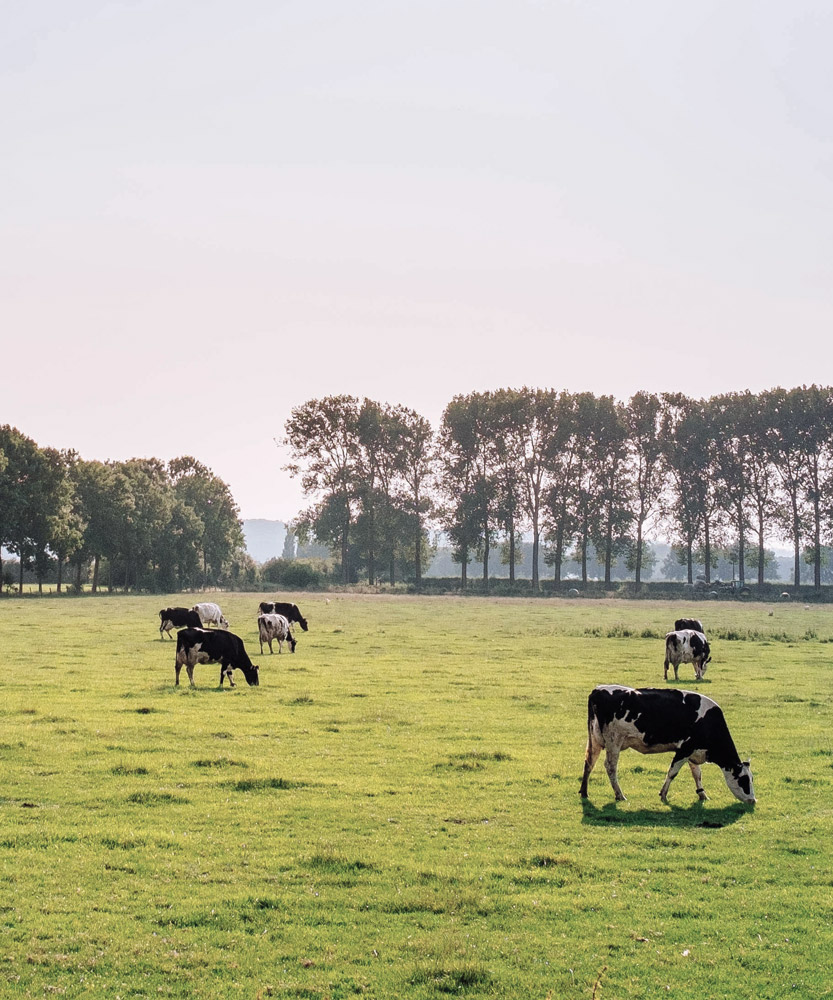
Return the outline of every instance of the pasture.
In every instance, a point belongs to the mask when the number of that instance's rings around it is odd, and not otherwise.
[[[296,595],[310,626],[293,655],[259,655],[255,620],[258,601],[272,595],[214,594],[260,670],[260,686],[218,690],[219,666],[197,666],[196,689],[174,688],[174,641],[159,639],[159,608],[195,602],[193,595],[0,600],[3,684],[0,742],[0,996],[393,998],[486,997],[703,1000],[833,996],[833,611],[824,606],[450,598]],[[687,766],[673,782],[666,807],[657,798],[671,755],[622,754],[618,775],[629,801],[616,804],[601,760],[591,778],[589,801],[580,801],[588,692],[598,682],[662,687],[663,634],[680,613],[704,618],[714,657],[702,684],[682,665],[679,686],[701,690],[721,704],[740,754],[751,757],[758,804],[753,810],[735,801],[714,765],[702,768],[708,803],[698,804]]]

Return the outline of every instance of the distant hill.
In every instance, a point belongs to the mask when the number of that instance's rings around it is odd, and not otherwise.
[[[281,557],[283,550],[286,528],[284,522],[265,519],[249,519],[242,522],[246,548],[250,556],[258,563],[263,563],[273,558]]]

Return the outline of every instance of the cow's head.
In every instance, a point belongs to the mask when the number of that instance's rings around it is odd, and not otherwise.
[[[258,665],[252,664],[248,667],[243,667],[244,676],[249,686],[259,686],[259,669]]]
[[[225,629],[229,629],[229,623],[222,614],[219,621],[219,626]]]
[[[753,785],[753,780],[749,761],[742,761],[724,772],[728,788],[741,802],[753,804],[756,802]]]
[[[308,624],[307,620],[298,613],[298,617],[297,620],[301,627],[304,632],[308,631]]]
[[[289,630],[287,633],[287,640],[290,648],[290,652],[294,654],[297,642]]]

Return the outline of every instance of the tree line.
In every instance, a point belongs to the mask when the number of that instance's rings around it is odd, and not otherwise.
[[[457,395],[447,404],[436,432],[425,418],[409,408],[343,395],[311,400],[292,410],[282,443],[290,449],[289,474],[299,477],[310,504],[293,523],[297,533],[329,545],[339,562],[342,581],[413,578],[419,586],[433,530],[441,530],[450,542],[465,587],[470,561],[480,561],[484,583],[488,585],[490,551],[499,544],[513,581],[520,536],[532,537],[532,588],[539,589],[539,562],[551,567],[556,584],[568,559],[578,561],[585,584],[589,556],[594,553],[604,568],[604,583],[610,585],[613,560],[624,557],[638,589],[642,583],[647,531],[662,531],[672,542],[691,584],[698,564],[709,584],[720,550],[733,547],[741,586],[751,571],[763,585],[767,539],[780,538],[792,546],[796,587],[802,583],[802,566],[811,566],[814,587],[821,586],[823,558],[833,536],[833,389],[814,385],[760,392],[734,392],[699,400],[680,393],[637,393],[624,403],[608,396],[527,387]]]
[[[0,425],[0,544],[17,557],[18,587],[22,592],[24,570],[33,570],[41,590],[47,574],[57,569],[57,591],[63,590],[65,569],[70,568],[72,585],[78,590],[90,578],[94,593],[106,580],[106,586],[164,591],[234,581],[251,561],[246,555],[239,512],[228,486],[194,457],[181,457],[166,463],[154,458],[104,462],[82,460],[74,451],[42,448],[14,427]],[[0,580],[6,581],[0,552]]]

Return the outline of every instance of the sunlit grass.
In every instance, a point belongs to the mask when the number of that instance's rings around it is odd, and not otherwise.
[[[261,687],[218,690],[218,668],[198,665],[195,689],[173,687],[174,642],[158,638],[158,609],[190,598],[103,597],[60,601],[0,601],[4,686],[0,712],[0,930],[0,995],[114,996],[465,997],[728,998],[823,997],[833,995],[831,842],[833,774],[830,670],[833,623],[826,608],[725,603],[681,607],[648,602],[296,596],[311,625],[294,655],[255,655],[257,595],[227,594],[217,598],[261,668]],[[592,774],[589,802],[579,800],[588,692],[598,682],[662,686],[663,635],[681,612],[700,614],[715,642],[704,690],[722,705],[740,753],[751,756],[759,805],[752,811],[735,802],[716,767],[702,770],[710,802],[699,804],[687,770],[675,779],[665,808],[657,796],[670,758],[624,754],[619,768],[627,803],[615,803],[602,765]],[[680,686],[696,686],[683,666]]]

